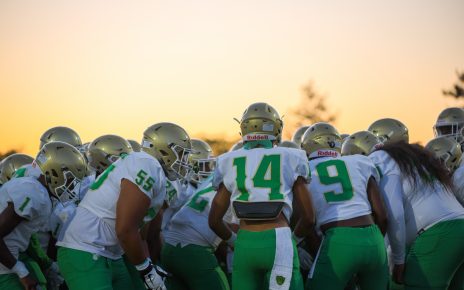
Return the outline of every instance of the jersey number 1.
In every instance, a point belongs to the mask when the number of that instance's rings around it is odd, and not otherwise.
[[[277,155],[265,155],[260,162],[252,181],[255,188],[270,188],[269,200],[283,200],[285,196],[280,192],[281,184],[281,160],[280,155],[276,154]],[[241,201],[248,201],[250,194],[246,187],[245,182],[247,177],[246,172],[246,156],[233,159],[233,164],[236,168],[236,181],[237,187],[241,194],[237,199]],[[269,179],[266,179],[266,176],[270,169]]]

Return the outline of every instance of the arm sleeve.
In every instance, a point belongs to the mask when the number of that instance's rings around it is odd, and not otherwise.
[[[296,165],[294,173],[293,180],[296,180],[299,176],[303,177],[306,181],[307,184],[309,184],[311,180],[311,172],[309,168],[309,162],[304,151],[300,150],[298,150],[298,154],[296,160]]]
[[[218,158],[216,169],[215,167],[215,169],[213,173],[212,185],[215,190],[217,191],[221,183],[223,183],[223,175],[220,169],[220,163]]]
[[[399,175],[389,175],[383,177],[380,183],[380,190],[385,201],[389,221],[387,230],[388,238],[390,242],[392,251],[392,257],[394,264],[401,264],[405,263],[406,237],[406,229],[404,216],[403,195],[404,197],[401,178]]]
[[[155,197],[156,193],[163,189],[160,188],[160,183],[159,172],[161,168],[156,166],[156,164],[154,160],[147,158],[139,158],[131,160],[130,164],[128,164],[126,173],[123,177],[138,186],[141,191],[151,200]]]

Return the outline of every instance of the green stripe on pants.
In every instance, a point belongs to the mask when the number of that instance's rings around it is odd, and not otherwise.
[[[289,228],[286,227],[257,232],[253,232],[244,230],[239,230],[235,246],[232,279],[232,289],[237,290],[252,290],[269,289],[272,282],[274,289],[282,285],[282,289],[303,290],[303,282],[299,268],[299,263],[298,256],[295,244],[291,238],[291,233]],[[291,257],[291,261],[286,270],[289,275],[275,273],[276,263],[275,258],[281,254]],[[282,253],[278,253],[277,248],[281,249],[279,244],[287,244],[289,250]],[[275,236],[279,236],[278,241]],[[284,285],[287,285],[285,289]]]

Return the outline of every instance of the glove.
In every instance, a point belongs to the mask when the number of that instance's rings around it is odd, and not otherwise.
[[[47,289],[53,290],[57,290],[61,287],[59,286],[64,283],[64,279],[60,274],[60,272],[58,266],[56,262],[53,262],[49,268],[47,270],[45,274],[46,275],[47,285]]]
[[[139,272],[146,288],[150,290],[167,290],[164,284],[164,280],[169,274],[163,270],[159,267],[155,267],[152,263],[150,259],[146,259],[144,263],[136,266],[136,268]]]

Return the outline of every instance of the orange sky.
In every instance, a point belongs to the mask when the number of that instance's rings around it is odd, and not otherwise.
[[[409,128],[412,141],[425,142],[433,136],[432,127],[437,115],[443,108],[458,104],[441,96],[441,89],[450,87],[456,79],[455,69],[464,69],[463,0],[319,1],[294,0],[232,1],[61,1],[0,1],[0,152],[15,148],[34,155],[38,149],[40,135],[49,127],[63,125],[74,128],[85,142],[104,134],[111,133],[139,140],[144,129],[154,123],[162,121],[176,122],[195,135],[203,133],[233,136],[239,128],[232,118],[239,117],[246,106],[255,101],[267,101],[284,114],[299,103],[302,86],[311,78],[319,91],[328,95],[331,110],[340,113],[336,124],[340,132],[352,132],[364,129],[377,118],[393,117],[403,121]]]

